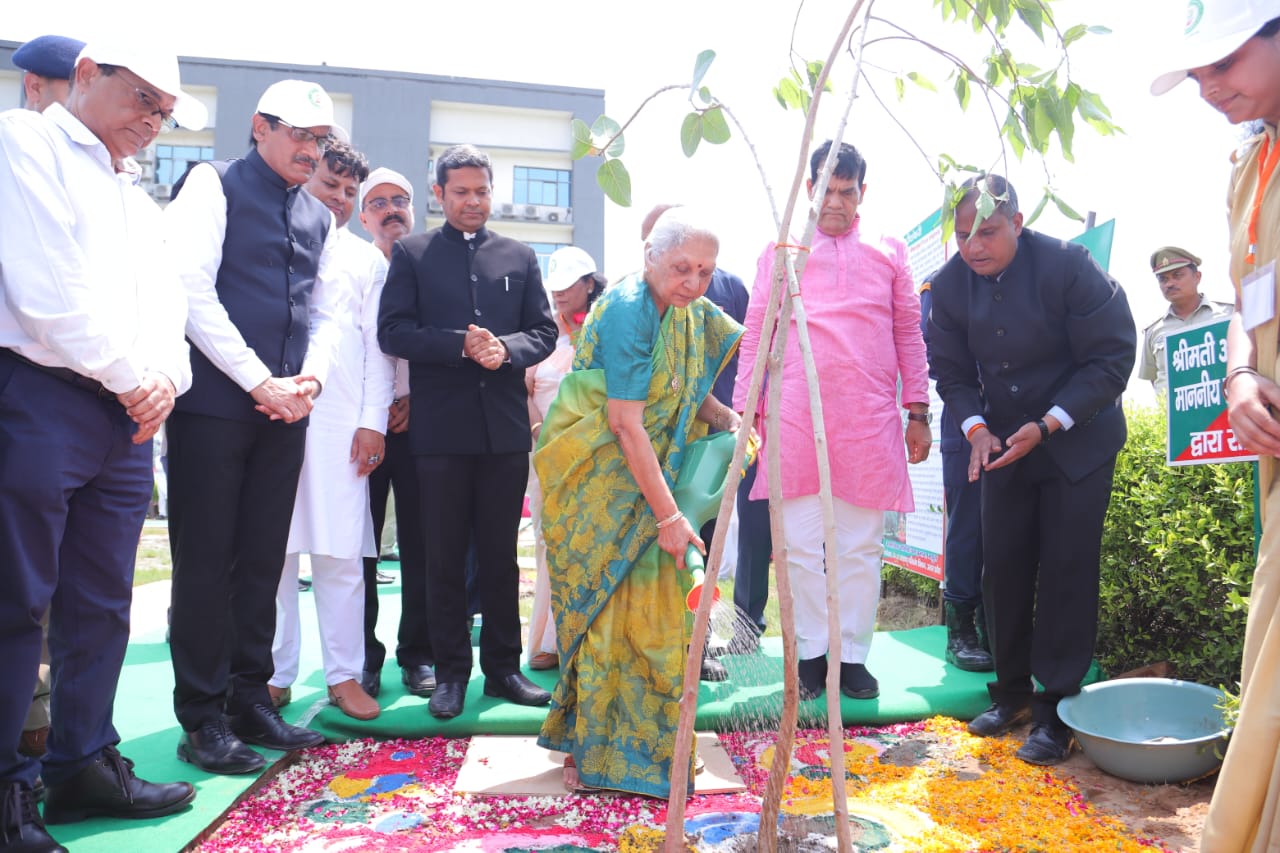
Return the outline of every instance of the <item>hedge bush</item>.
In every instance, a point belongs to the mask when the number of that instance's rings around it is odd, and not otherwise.
[[[1159,661],[1171,661],[1178,678],[1209,684],[1233,686],[1238,682],[1249,593],[1255,561],[1253,523],[1254,509],[1252,464],[1242,463],[1172,467],[1166,466],[1167,421],[1156,408],[1128,408],[1129,439],[1117,461],[1113,491],[1102,543],[1100,614],[1097,655],[1106,672],[1114,674]]]

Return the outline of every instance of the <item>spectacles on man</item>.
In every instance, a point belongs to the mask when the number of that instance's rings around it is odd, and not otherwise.
[[[136,107],[146,115],[158,116],[160,120],[159,132],[163,133],[168,132],[178,127],[178,122],[173,118],[172,113],[162,109],[157,98],[143,88],[134,84],[124,77],[124,69],[118,66],[114,66],[114,76],[118,76],[125,85],[130,87],[134,93]],[[141,83],[140,78],[133,78]]]
[[[408,209],[411,203],[411,199],[407,196],[401,195],[396,195],[389,199],[384,197],[377,197],[366,201],[363,209],[377,212],[381,212],[392,206],[401,210]]]
[[[328,134],[318,135],[306,128],[294,126],[281,119],[276,118],[274,123],[287,129],[292,140],[301,143],[316,143],[320,156],[324,154],[330,143],[330,138]]]

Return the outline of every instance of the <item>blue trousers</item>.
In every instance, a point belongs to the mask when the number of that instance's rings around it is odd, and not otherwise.
[[[962,438],[954,449],[944,446],[942,452],[943,479],[947,510],[947,533],[944,549],[944,599],[976,607],[982,600],[983,544],[982,533],[981,482],[968,482],[968,467],[971,451],[970,444]]]
[[[112,721],[113,701],[128,641],[132,583],[139,535],[151,497],[151,442],[132,445],[133,424],[115,399],[103,399],[11,358],[0,356],[0,590],[0,772],[0,784],[17,780],[31,784],[40,773],[53,786],[71,777],[119,738]],[[41,617],[50,612],[49,645],[52,672],[51,729],[44,763],[19,755],[17,746],[30,703],[41,654]]]

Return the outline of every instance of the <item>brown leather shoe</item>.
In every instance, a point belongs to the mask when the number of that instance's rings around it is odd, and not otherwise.
[[[330,702],[340,708],[346,715],[359,720],[372,720],[380,715],[380,707],[376,700],[367,694],[356,679],[349,679],[343,682],[329,687],[328,692]]]
[[[45,754],[48,735],[50,730],[50,726],[43,726],[36,729],[25,731],[21,733],[18,749],[22,755],[33,758],[40,758]]]
[[[292,701],[291,687],[278,687],[268,683],[267,687],[271,700],[273,706],[278,709],[287,706]]]
[[[540,652],[531,656],[529,660],[529,669],[534,670],[548,670],[558,668],[558,654],[554,652]]]

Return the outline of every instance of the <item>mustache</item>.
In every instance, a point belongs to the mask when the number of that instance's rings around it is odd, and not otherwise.
[[[397,222],[403,226],[407,227],[407,223],[405,219],[400,213],[393,212],[385,216],[381,224],[384,227],[393,222]]]
[[[293,158],[295,162],[306,165],[313,169],[318,168],[318,160],[304,154],[298,154]]]

